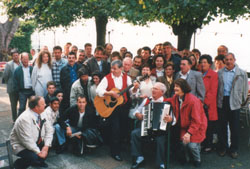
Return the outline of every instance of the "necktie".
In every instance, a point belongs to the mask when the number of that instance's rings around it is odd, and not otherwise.
[[[40,128],[41,126],[41,117],[42,116],[38,115],[37,123]]]

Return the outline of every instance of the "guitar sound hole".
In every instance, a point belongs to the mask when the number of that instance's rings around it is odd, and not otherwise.
[[[114,107],[116,105],[117,101],[113,102],[110,102],[109,107]]]

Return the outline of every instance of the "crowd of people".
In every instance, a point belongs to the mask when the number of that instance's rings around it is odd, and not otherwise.
[[[171,153],[179,159],[181,163],[192,162],[195,167],[201,166],[201,151],[208,153],[214,150],[214,135],[218,134],[218,142],[216,148],[218,155],[223,157],[227,153],[233,158],[238,158],[239,132],[240,128],[239,119],[240,109],[247,99],[248,89],[248,80],[247,73],[236,64],[236,56],[228,51],[227,47],[223,45],[218,47],[218,54],[213,61],[210,55],[201,53],[198,49],[177,51],[170,42],[155,44],[153,49],[146,47],[139,48],[135,57],[125,46],[118,51],[113,51],[113,44],[107,43],[103,47],[97,46],[92,55],[92,46],[89,42],[84,45],[84,50],[68,42],[63,49],[56,45],[51,53],[45,45],[37,55],[33,49],[28,53],[19,54],[17,50],[11,50],[12,60],[7,63],[3,75],[3,79],[7,85],[7,91],[9,95],[14,126],[10,135],[11,145],[16,155],[21,157],[14,162],[15,168],[25,168],[32,166],[49,167],[45,162],[50,147],[55,147],[57,154],[63,153],[71,144],[73,153],[80,156],[86,147],[92,148],[104,143],[110,146],[110,155],[117,161],[122,161],[122,144],[131,144],[132,169],[139,168],[145,161],[142,151],[142,140],[140,122],[144,119],[142,108],[152,102],[168,102],[172,108],[172,112],[164,117],[164,122],[171,124],[170,133],[162,130],[153,136],[156,143],[156,166],[161,169],[165,168],[166,135],[171,134]],[[101,117],[102,109],[97,109],[98,104],[94,104],[97,97],[109,97],[114,100],[123,97],[123,102],[114,109],[109,117]],[[228,126],[230,130],[230,138],[228,138]],[[125,92],[117,92],[114,88]],[[29,98],[28,108],[25,107]],[[111,105],[105,103],[107,107]]]

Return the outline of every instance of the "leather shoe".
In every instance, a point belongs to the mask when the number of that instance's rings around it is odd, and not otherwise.
[[[218,155],[222,157],[224,157],[226,153],[226,150],[220,150],[222,151],[218,151]]]
[[[48,168],[48,164],[44,162],[41,162],[40,165],[40,167],[47,168]]]
[[[114,155],[113,158],[117,161],[123,161],[123,160],[120,155]]]
[[[131,168],[132,169],[136,169],[143,165],[144,164],[144,160],[143,160],[139,163],[135,162],[137,161],[135,160],[132,165]]]
[[[236,159],[237,159],[238,155],[238,153],[236,152],[231,152],[230,155],[231,158]]]

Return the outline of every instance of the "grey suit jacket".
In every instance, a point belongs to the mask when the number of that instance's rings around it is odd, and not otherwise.
[[[191,93],[197,97],[202,101],[204,101],[205,95],[205,87],[203,82],[203,78],[201,73],[196,71],[190,70],[189,75],[188,73],[187,78],[186,80],[191,88]],[[176,74],[175,79],[177,79],[181,77],[180,72],[180,71]]]
[[[233,110],[240,109],[242,104],[246,101],[248,93],[248,87],[249,89],[248,82],[248,77],[246,72],[238,67],[238,65],[235,65],[236,69],[235,70],[235,75],[232,84],[232,86],[230,94],[230,100],[229,98],[230,104],[230,109]],[[217,106],[220,108],[222,108],[223,103],[224,91],[224,74],[225,68],[218,70],[218,83]]]
[[[11,61],[10,61],[6,64],[5,69],[3,74],[3,78],[5,81],[7,85],[7,93],[11,93],[14,92],[14,82],[13,77],[15,68],[14,70],[14,64],[13,60]]]

